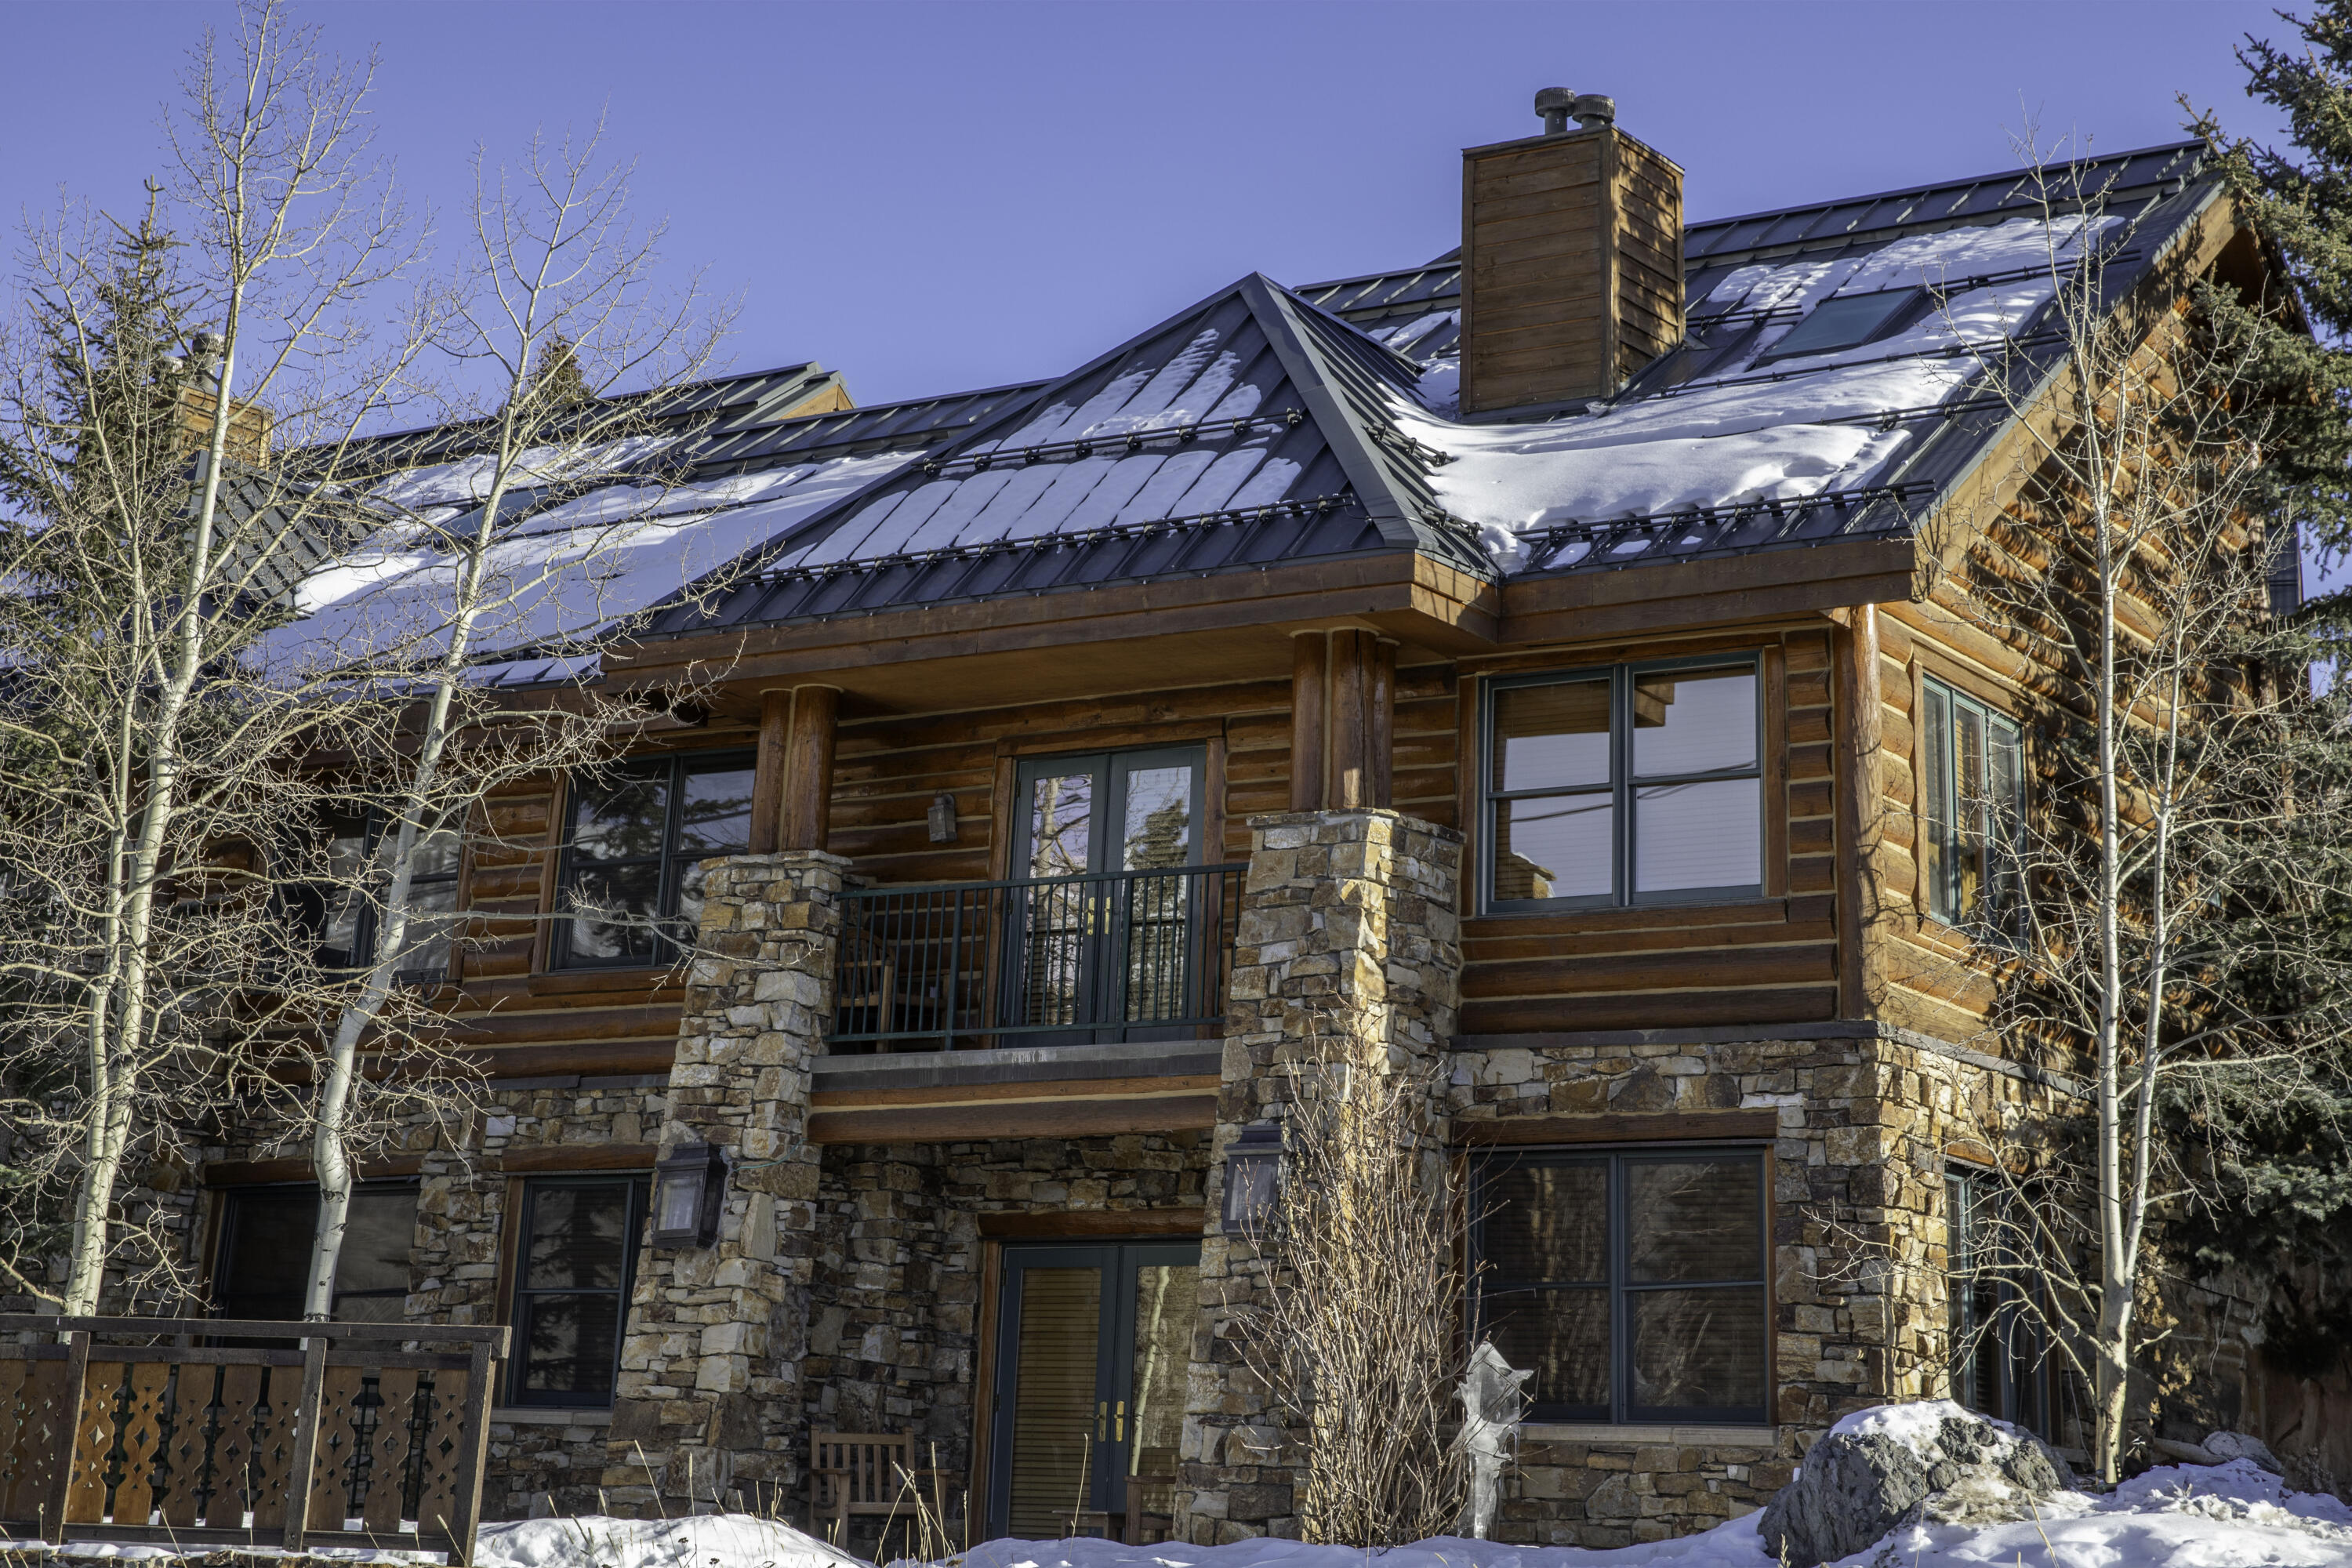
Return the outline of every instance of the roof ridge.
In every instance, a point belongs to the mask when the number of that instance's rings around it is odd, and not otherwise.
[[[1685,223],[1685,234],[1763,219],[1884,201],[1907,195],[1986,183],[2003,178],[2022,177],[2031,173],[2031,166],[2021,165],[2007,170],[1908,184],[1874,192],[1810,201]],[[2112,153],[2099,153],[2079,161],[2084,165],[2127,163],[2140,157],[2206,147],[2201,138],[2190,138],[2176,142],[2158,143]]]

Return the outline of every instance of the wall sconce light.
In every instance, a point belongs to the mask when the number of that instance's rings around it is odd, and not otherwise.
[[[958,841],[959,832],[956,800],[951,793],[936,794],[928,812],[928,838],[930,843],[952,843]]]
[[[651,1241],[663,1247],[707,1247],[716,1239],[727,1184],[727,1166],[723,1150],[717,1145],[682,1142],[656,1166]]]
[[[1273,1121],[1259,1121],[1245,1126],[1226,1149],[1221,1229],[1226,1236],[1257,1236],[1277,1196],[1284,1140],[1281,1126]]]

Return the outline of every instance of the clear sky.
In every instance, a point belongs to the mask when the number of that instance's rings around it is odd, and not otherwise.
[[[1212,4],[311,4],[304,13],[348,54],[380,46],[379,136],[410,185],[443,209],[466,201],[472,148],[509,155],[534,129],[583,125],[609,104],[612,146],[638,156],[637,206],[673,220],[668,252],[742,297],[736,368],[820,359],[866,404],[1042,376],[1069,369],[1251,269],[1295,284],[1426,261],[1458,241],[1460,147],[1533,133],[1532,93],[1547,84],[1614,95],[1622,126],[1685,165],[1690,216],[1707,217],[2013,166],[2009,137],[2031,120],[2111,151],[2178,138],[2182,93],[2252,133],[2274,133],[2267,110],[2247,101],[2231,48],[2246,30],[2284,35],[2268,5],[2224,0],[2018,4],[1309,4],[1268,0]],[[0,212],[47,211],[64,188],[129,214],[155,160],[155,121],[184,51],[226,4],[14,4],[0,5],[10,68],[0,101]]]

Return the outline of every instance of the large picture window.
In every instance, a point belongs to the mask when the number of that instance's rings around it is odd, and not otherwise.
[[[572,780],[565,840],[562,920],[556,932],[555,964],[573,968],[646,966],[671,962],[679,933],[698,921],[701,904],[699,860],[748,851],[754,761],[749,752],[688,753],[621,766]]]
[[[515,1348],[509,1398],[515,1405],[590,1409],[612,1405],[636,1253],[646,1210],[647,1181],[639,1177],[581,1176],[534,1179],[524,1184],[513,1289]]]
[[[2017,723],[1937,681],[1924,686],[1925,814],[1925,874],[1930,914],[1949,924],[1977,926],[1991,931],[2014,933],[2020,911],[2017,848],[2024,805],[2021,736]]]
[[[229,1189],[211,1292],[217,1312],[225,1318],[277,1321],[301,1319],[318,1214],[318,1189],[307,1184]],[[404,1319],[418,1190],[415,1183],[362,1183],[352,1194],[337,1268],[331,1312],[337,1321],[398,1322]]]
[[[1530,1414],[1539,1419],[1609,1422],[1699,1421],[1760,1423],[1769,1419],[1766,1170],[1762,1150],[1672,1151],[1591,1153],[1528,1152],[1488,1158],[1475,1171],[1474,1249],[1479,1264],[1477,1324],[1515,1368],[1532,1369]]]
[[[1486,907],[1504,910],[1572,907],[1756,896],[1761,890],[1762,805],[1757,664],[1752,658],[1715,663],[1633,666],[1494,683],[1487,702],[1484,776]]]

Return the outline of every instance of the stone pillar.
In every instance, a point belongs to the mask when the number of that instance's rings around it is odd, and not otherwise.
[[[690,969],[673,1064],[663,1154],[695,1141],[724,1147],[731,1168],[718,1237],[709,1247],[641,1247],[602,1484],[621,1511],[675,1513],[689,1500],[734,1507],[739,1489],[754,1506],[772,1507],[797,1495],[805,1441],[801,1385],[817,1159],[804,1139],[812,1065],[832,1012],[845,860],[819,851],[790,851],[709,861],[698,952]]]
[[[1315,1032],[1345,1032],[1385,1047],[1395,1064],[1444,1053],[1454,1034],[1461,963],[1457,896],[1462,843],[1459,834],[1384,809],[1291,812],[1252,818],[1253,846],[1226,1015],[1222,1087],[1205,1198],[1209,1218],[1201,1269],[1202,1317],[1195,1332],[1178,1484],[1179,1534],[1199,1545],[1297,1531],[1292,1474],[1258,1385],[1244,1367],[1233,1318],[1262,1285],[1265,1267],[1252,1244],[1220,1229],[1224,1146],[1287,1095],[1282,1065],[1307,1048]]]

